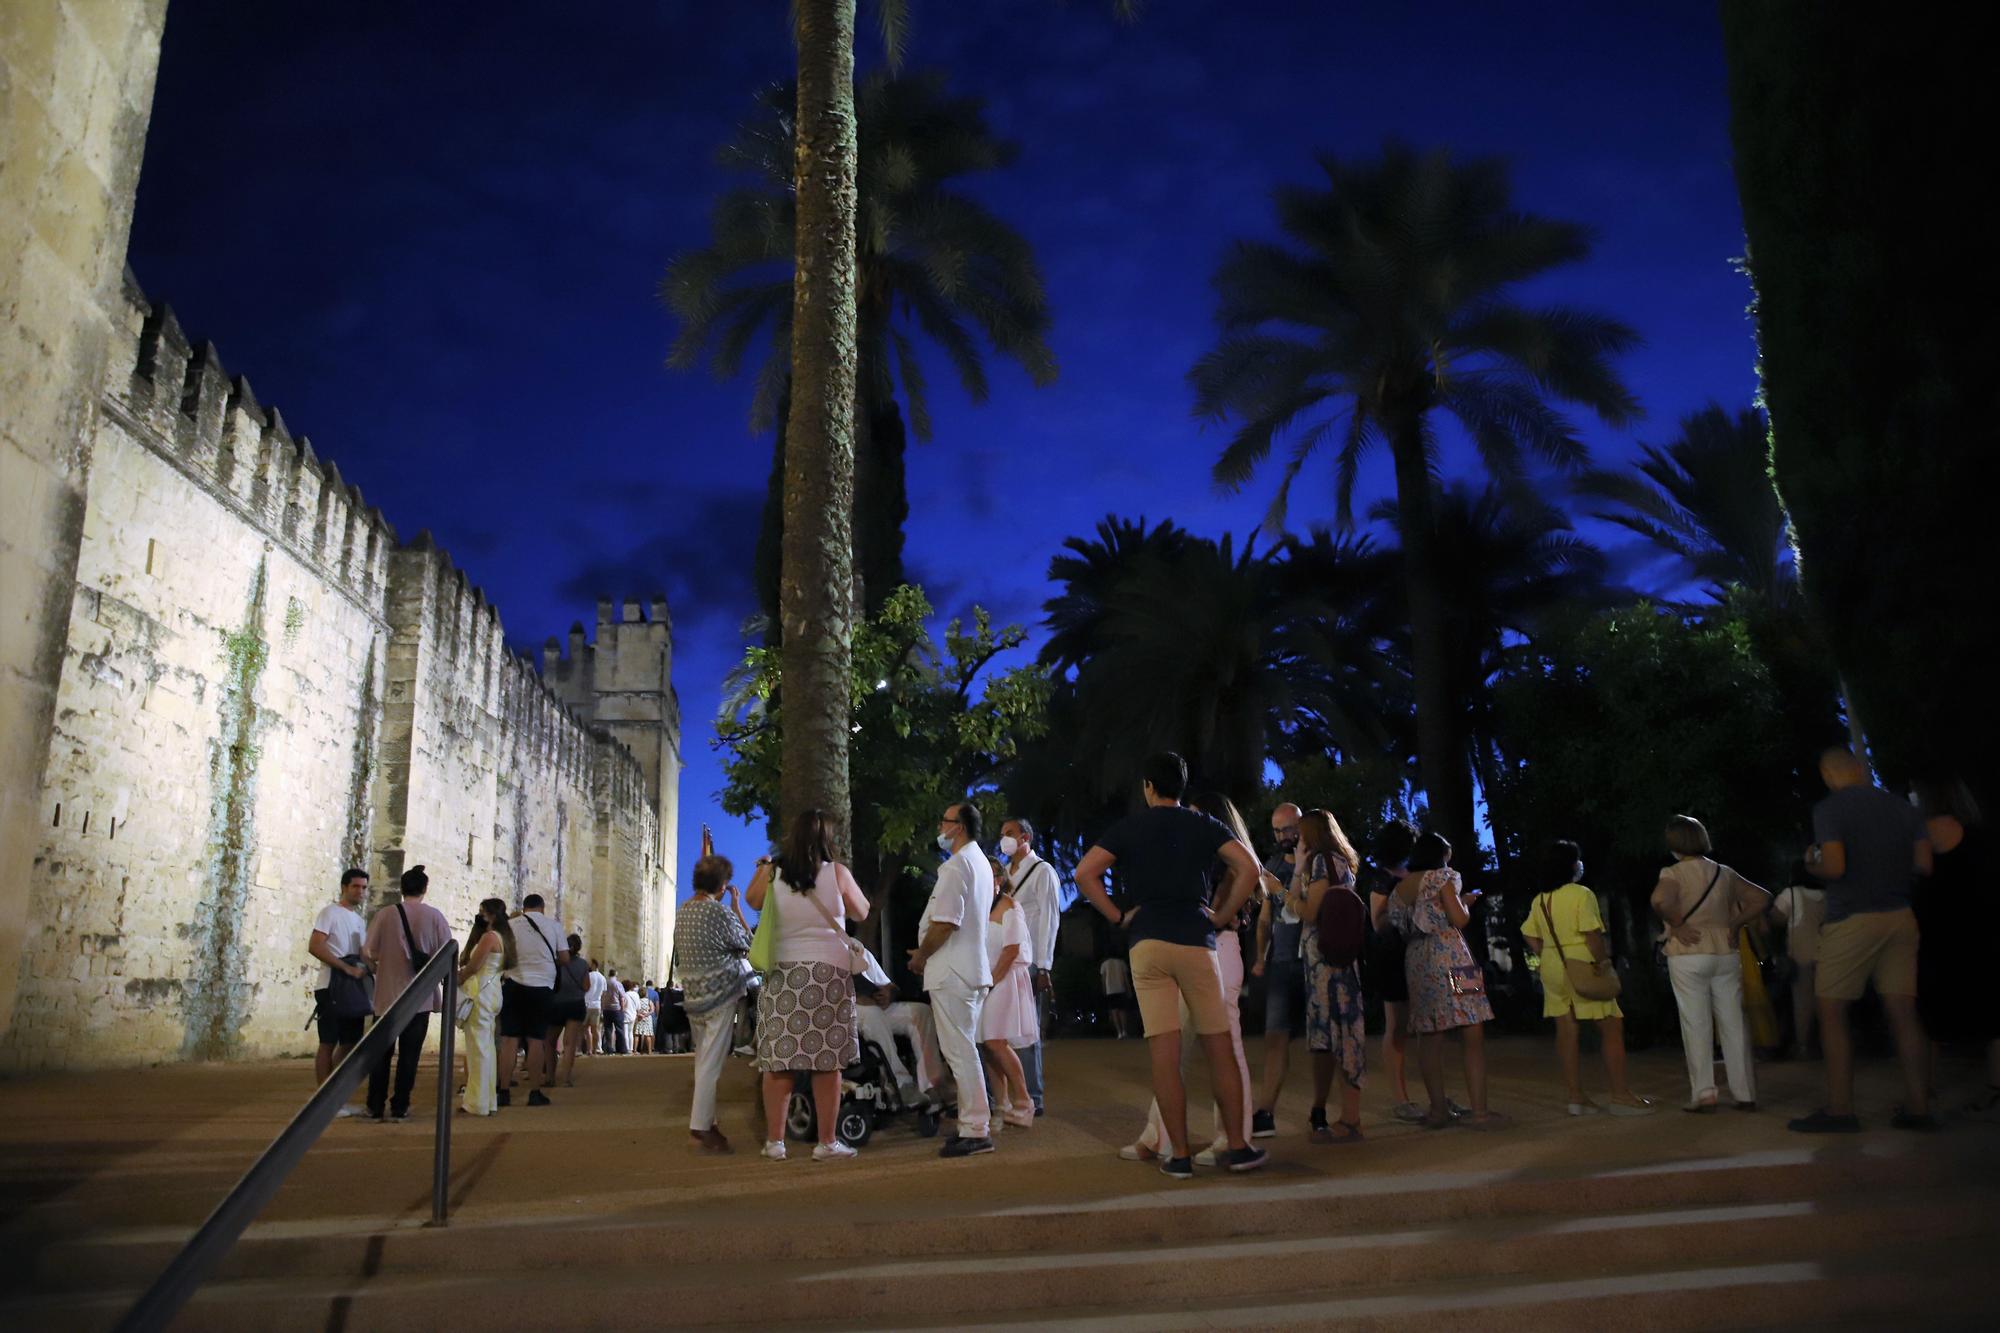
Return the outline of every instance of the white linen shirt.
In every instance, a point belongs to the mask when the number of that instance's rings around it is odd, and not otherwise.
[[[588,985],[585,996],[586,1009],[601,1009],[604,992],[606,988],[606,977],[594,968],[588,973]]]
[[[926,992],[935,992],[948,985],[964,991],[991,987],[986,955],[986,935],[994,891],[991,867],[983,850],[975,843],[969,842],[942,865],[932,894],[924,910],[921,934],[927,934],[933,921],[956,925],[944,946],[927,960],[923,976]]]
[[[1029,852],[1018,867],[1009,867],[1009,877],[1015,889],[1014,896],[1025,917],[1029,935],[1028,960],[1033,967],[1046,970],[1052,967],[1059,922],[1057,876],[1053,866]]]

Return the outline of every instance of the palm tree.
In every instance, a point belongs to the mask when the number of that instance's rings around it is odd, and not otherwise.
[[[1455,754],[1478,777],[1482,790],[1491,790],[1494,767],[1504,749],[1493,722],[1491,689],[1503,673],[1516,668],[1533,653],[1532,640],[1551,617],[1590,610],[1624,595],[1606,584],[1604,553],[1577,533],[1567,515],[1518,489],[1490,485],[1477,492],[1460,483],[1442,487],[1433,498],[1433,538],[1445,606],[1445,668],[1451,697],[1460,703],[1453,716]],[[1396,502],[1385,501],[1373,507],[1370,515],[1402,531],[1402,514]],[[1405,630],[1388,637],[1397,656],[1410,652],[1410,634]]]
[[[1282,434],[1292,445],[1266,523],[1283,525],[1292,484],[1315,452],[1333,449],[1338,521],[1350,527],[1358,465],[1378,444],[1390,454],[1401,515],[1421,772],[1434,820],[1455,840],[1473,833],[1472,776],[1453,738],[1462,702],[1450,694],[1445,604],[1432,501],[1438,469],[1435,413],[1441,410],[1462,425],[1490,474],[1520,479],[1531,460],[1574,471],[1585,463],[1586,449],[1553,402],[1577,403],[1617,426],[1637,416],[1637,403],[1611,367],[1611,357],[1636,343],[1634,331],[1610,318],[1564,306],[1524,306],[1510,297],[1513,286],[1588,253],[1584,229],[1514,210],[1505,167],[1491,158],[1456,164],[1443,150],[1422,154],[1391,142],[1377,160],[1347,164],[1323,155],[1324,187],[1277,190],[1276,211],[1288,244],[1238,241],[1215,274],[1221,339],[1190,371],[1197,415],[1240,423],[1214,467],[1216,483],[1232,492],[1246,483]]]
[[[1732,415],[1713,403],[1683,418],[1678,436],[1665,447],[1645,446],[1634,470],[1593,470],[1580,476],[1575,487],[1581,496],[1610,505],[1592,516],[1620,525],[1679,557],[1704,581],[1711,596],[1720,602],[1734,586],[1774,604],[1788,601],[1796,588],[1786,516],[1770,476],[1768,426],[1763,414],[1753,408]]]
[[[1070,540],[1050,571],[1066,590],[1045,605],[1054,634],[1042,658],[1060,674],[1073,671],[1077,726],[1059,742],[1087,759],[1081,784],[1095,802],[1129,789],[1144,754],[1166,747],[1181,751],[1196,772],[1238,801],[1251,801],[1262,787],[1265,759],[1378,742],[1385,731],[1379,714],[1381,661],[1374,649],[1372,609],[1379,604],[1382,562],[1366,542],[1323,540],[1306,548],[1290,543],[1260,553],[1253,538],[1239,554],[1231,537],[1208,541],[1166,524],[1150,529],[1112,519],[1099,525],[1100,541]]]
[[[984,403],[989,392],[984,346],[1016,362],[1041,386],[1053,381],[1057,369],[1047,342],[1050,320],[1039,269],[1028,242],[997,215],[956,188],[971,177],[1003,168],[1017,157],[1017,147],[991,133],[981,99],[949,94],[940,76],[881,73],[864,80],[856,95],[859,141],[857,236],[856,571],[869,610],[901,581],[904,416],[919,441],[933,438],[928,386],[917,351],[920,337],[942,351],[970,399]],[[786,87],[760,93],[758,117],[722,150],[722,161],[749,174],[749,183],[725,195],[715,207],[710,245],[675,258],[662,285],[662,295],[682,323],[669,363],[685,369],[707,358],[718,377],[734,377],[755,345],[767,345],[749,412],[752,430],[775,425],[788,388],[795,215],[793,93]],[[765,541],[777,537],[767,512]],[[784,437],[779,436],[777,466],[783,467]]]

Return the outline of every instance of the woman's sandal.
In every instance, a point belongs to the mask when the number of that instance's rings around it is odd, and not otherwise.
[[[1362,1141],[1365,1137],[1359,1124],[1340,1120],[1328,1125],[1329,1135],[1322,1141],[1332,1145],[1350,1144]]]
[[[1481,1113],[1471,1113],[1459,1118],[1458,1122],[1462,1127],[1477,1131],[1495,1130],[1509,1127],[1512,1123],[1511,1118],[1500,1112],[1489,1110]]]

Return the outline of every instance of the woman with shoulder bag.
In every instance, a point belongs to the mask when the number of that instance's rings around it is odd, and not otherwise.
[[[832,858],[832,822],[825,812],[814,808],[797,815],[777,859],[761,861],[744,897],[761,913],[775,913],[772,965],[764,976],[758,1002],[757,1067],[762,1073],[767,1138],[761,1155],[772,1160],[785,1160],[785,1111],[797,1072],[809,1073],[820,1141],[812,1154],[816,1161],[848,1159],[857,1153],[835,1136],[842,1070],[859,1058],[858,1023],[852,978],[859,946],[845,932],[845,921],[866,919],[868,904],[850,871]],[[760,935],[768,929],[760,918]]]
[[[1733,1100],[1738,1110],[1755,1111],[1756,1099],[1750,1039],[1745,1017],[1742,968],[1737,932],[1767,909],[1771,895],[1730,868],[1710,859],[1711,841],[1700,820],[1677,814],[1666,823],[1665,839],[1676,862],[1662,871],[1650,903],[1668,927],[1664,948],[1679,1015],[1690,1082],[1690,1099],[1683,1109],[1695,1113],[1713,1112],[1717,1108],[1713,1048],[1719,1038]]]
[[[1557,841],[1549,849],[1542,876],[1545,891],[1537,895],[1520,929],[1525,944],[1538,958],[1544,996],[1544,1016],[1556,1018],[1558,1047],[1566,1085],[1568,1114],[1582,1116],[1607,1110],[1614,1116],[1644,1116],[1658,1109],[1628,1087],[1617,971],[1612,967],[1596,895],[1580,882],[1583,874],[1582,853],[1576,842]],[[1597,1022],[1611,1095],[1609,1107],[1601,1107],[1583,1095],[1580,1073],[1580,1022]]]
[[[1423,1126],[1436,1130],[1459,1122],[1476,1129],[1498,1128],[1508,1123],[1507,1117],[1488,1109],[1482,1025],[1494,1017],[1485,989],[1483,969],[1475,962],[1462,932],[1472,918],[1467,903],[1479,895],[1463,891],[1459,873],[1449,868],[1452,846],[1439,833],[1427,832],[1419,838],[1408,862],[1410,872],[1398,884],[1389,904],[1388,920],[1407,940],[1405,963],[1410,1002],[1410,1032],[1419,1038],[1419,1059],[1430,1107]],[[1470,1111],[1465,1117],[1454,1117],[1443,1084],[1443,1046],[1447,1033],[1460,1031]]]

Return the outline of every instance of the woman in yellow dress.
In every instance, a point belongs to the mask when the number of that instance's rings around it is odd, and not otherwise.
[[[1610,956],[1595,894],[1579,882],[1583,876],[1582,852],[1575,842],[1557,841],[1550,847],[1541,882],[1550,887],[1535,898],[1521,930],[1526,946],[1538,956],[1544,995],[1544,1015],[1556,1018],[1558,1047],[1566,1085],[1568,1114],[1578,1117],[1607,1110],[1613,1115],[1631,1116],[1650,1114],[1656,1109],[1651,1102],[1632,1093],[1627,1083],[1621,1009],[1615,1000],[1591,1000],[1577,996],[1570,987],[1564,959],[1603,961]],[[1597,1022],[1611,1095],[1608,1106],[1601,1106],[1585,1097],[1580,1081],[1580,1021]]]

